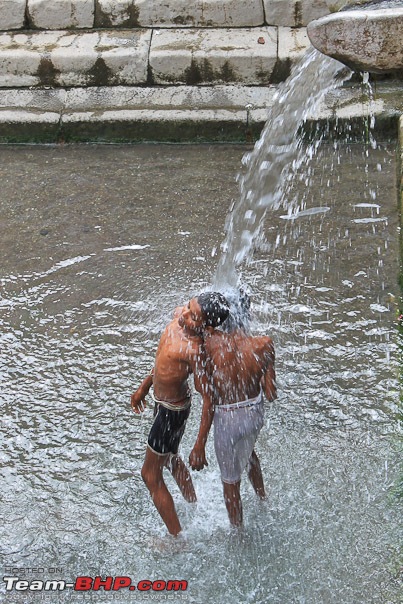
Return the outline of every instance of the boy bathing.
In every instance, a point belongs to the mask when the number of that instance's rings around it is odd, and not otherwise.
[[[192,298],[187,305],[176,309],[173,319],[163,331],[157,350],[154,367],[131,398],[131,405],[134,412],[139,413],[144,410],[146,396],[153,384],[156,415],[149,436],[145,459],[141,473],[143,479],[150,492],[153,501],[161,517],[172,535],[178,535],[181,528],[172,497],[167,488],[163,478],[163,469],[168,468],[179,487],[185,499],[189,502],[196,502],[196,495],[188,468],[178,454],[178,449],[190,411],[191,399],[188,379],[193,373],[195,389],[203,396],[203,408],[211,408],[209,381],[206,371],[206,360],[202,333],[208,327],[212,329],[222,323],[228,315],[229,307],[224,297],[216,292],[206,292],[197,297]]]
[[[211,375],[213,396],[205,399],[199,432],[195,445],[189,457],[190,466],[198,471],[206,465],[205,446],[210,428],[214,417],[214,445],[223,485],[223,492],[230,523],[235,526],[240,526],[243,520],[242,505],[240,493],[241,474],[248,467],[248,476],[257,495],[261,498],[265,498],[265,489],[259,460],[253,447],[264,422],[263,392],[270,402],[276,398],[275,372],[274,367],[275,355],[272,339],[266,336],[254,337],[247,334],[243,321],[232,323],[228,320],[228,332],[207,328],[204,333],[204,345],[206,353],[208,371]],[[243,313],[249,314],[249,297],[243,297]]]

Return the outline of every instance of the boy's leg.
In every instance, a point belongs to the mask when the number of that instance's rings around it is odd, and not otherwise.
[[[179,455],[175,454],[166,460],[166,466],[172,474],[183,496],[188,503],[193,503],[197,501],[197,499],[190,473],[185,463]]]
[[[168,529],[169,533],[175,536],[181,531],[181,526],[177,515],[172,497],[167,488],[163,479],[163,469],[166,465],[169,455],[158,455],[147,446],[145,460],[142,468],[141,475],[150,493],[155,506]]]
[[[236,482],[238,483],[231,484],[223,482],[223,488],[225,504],[227,509],[228,514],[231,525],[236,526],[241,526],[243,521],[242,504],[240,494],[240,487],[241,481]]]
[[[264,483],[260,463],[255,451],[253,450],[249,461],[248,476],[251,483],[257,495],[262,499],[266,498]]]

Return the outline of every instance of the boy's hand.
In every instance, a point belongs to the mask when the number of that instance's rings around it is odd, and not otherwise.
[[[192,469],[197,471],[201,470],[206,466],[208,466],[208,463],[206,459],[205,452],[205,447],[199,447],[195,446],[191,452],[189,456],[189,464]]]
[[[146,404],[145,395],[143,395],[137,391],[131,395],[131,405],[132,409],[135,413],[139,414],[145,410]]]

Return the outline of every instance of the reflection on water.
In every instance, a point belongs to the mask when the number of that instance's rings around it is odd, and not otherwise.
[[[0,168],[2,187],[0,206],[0,305],[2,438],[1,559],[3,566],[58,568],[66,581],[81,575],[128,575],[134,580],[187,579],[189,590],[170,599],[195,603],[307,603],[364,604],[399,601],[399,579],[393,564],[401,532],[399,510],[391,495],[398,457],[395,438],[398,399],[396,313],[398,257],[394,145],[370,151],[354,145],[326,148],[290,193],[300,199],[291,216],[280,210],[267,217],[264,232],[242,277],[254,292],[255,331],[272,335],[276,344],[279,400],[266,407],[266,422],[257,444],[269,495],[266,503],[257,502],[246,479],[242,484],[246,528],[239,534],[229,529],[212,442],[208,444],[209,468],[193,476],[199,500],[195,507],[185,503],[167,476],[184,530],[182,539],[168,538],[139,475],[153,410],[138,418],[129,411],[129,395],[151,366],[160,332],[174,306],[209,284],[214,272],[228,206],[237,193],[235,178],[246,148],[239,146],[147,146],[1,148]],[[86,601],[143,602],[152,595],[121,591],[117,594],[98,592]],[[186,458],[196,436],[200,411],[196,399],[181,449]],[[3,585],[0,597],[10,602],[40,602],[38,593],[5,594]],[[83,593],[53,593],[48,601],[83,602]],[[152,598],[162,602],[168,595],[156,593]]]

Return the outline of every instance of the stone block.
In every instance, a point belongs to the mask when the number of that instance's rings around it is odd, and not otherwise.
[[[269,82],[277,60],[277,28],[261,27],[263,28],[227,29],[216,30],[204,29],[194,29],[160,30],[153,33],[149,60],[152,78],[156,84],[186,84],[190,85],[214,83],[240,83],[250,85],[263,85]]]
[[[0,35],[0,87],[28,87],[39,83],[38,74],[41,57],[39,53],[31,50],[28,46],[31,36],[24,34],[19,34],[5,33]]]
[[[278,27],[278,60],[272,78],[272,82],[277,84],[284,81],[290,76],[293,65],[299,61],[304,55],[306,51],[310,46],[310,42],[306,32],[306,28],[300,28]]]
[[[67,91],[65,99],[64,110],[65,114],[83,113],[87,112],[95,114],[100,117],[106,112],[137,111],[146,110],[150,112],[157,110],[167,110],[173,114],[177,111],[190,111],[209,110],[213,111],[224,110],[230,111],[235,110],[251,111],[261,109],[266,110],[272,103],[275,92],[274,87],[249,87],[234,85],[214,85],[201,87],[194,86],[137,87],[117,86],[112,88],[104,87],[75,88]]]
[[[100,28],[110,28],[121,27],[126,28],[135,27],[139,27],[139,10],[135,0],[95,0],[95,27]]]
[[[292,65],[299,60],[310,46],[310,41],[307,34],[306,28],[300,28],[296,29],[294,28],[280,27],[278,31],[279,38],[278,49],[278,56],[280,61],[289,61]]]
[[[343,6],[347,3],[347,0],[263,0],[265,12],[265,24],[272,25],[294,27],[299,27],[306,26],[311,20],[319,18],[330,13],[338,11]]]
[[[95,0],[96,6],[95,12],[96,16],[95,23],[96,27],[175,27],[248,27],[264,25],[264,16],[262,0],[248,0],[248,2],[242,2],[236,0],[178,0]]]
[[[66,93],[63,89],[55,90],[1,89],[0,94],[0,143],[25,142],[55,142],[58,138],[58,132]]]
[[[112,31],[77,33],[61,31],[36,32],[28,34],[0,34],[0,87],[56,86],[127,85],[145,83],[147,79],[148,54],[151,36],[151,30],[131,31]]]
[[[301,0],[301,26],[306,26],[311,21],[332,13],[338,12],[343,6],[347,4],[347,0]]]
[[[152,88],[147,87],[81,88],[70,89],[67,93],[61,124],[62,134],[66,140],[108,140],[131,141],[152,140],[177,142],[182,141],[244,141],[251,142],[259,133],[267,115],[268,107],[272,104],[275,91],[273,86],[265,87],[230,85],[213,85],[211,86],[168,86]]]
[[[94,23],[94,0],[27,0],[29,26],[34,29],[56,30],[63,29],[93,28]]]
[[[0,30],[6,30],[23,29],[25,19],[26,1],[28,0],[1,0],[0,5]]]
[[[31,113],[34,118],[40,119],[41,114],[61,116],[66,99],[67,92],[62,89],[53,90],[29,89],[0,89],[0,107],[1,115],[4,116],[5,111],[23,112],[24,111]]]
[[[324,17],[309,24],[308,33],[313,45],[323,53],[336,59],[356,70],[380,73],[397,72],[400,76],[403,72],[403,7],[378,10],[362,10],[346,11]]]

